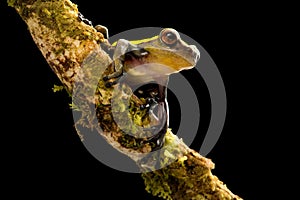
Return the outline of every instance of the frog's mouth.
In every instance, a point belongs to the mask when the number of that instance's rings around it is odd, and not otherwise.
[[[151,52],[147,58],[148,62],[151,63],[158,63],[167,67],[170,69],[169,75],[173,73],[176,73],[182,70],[190,69],[194,67],[198,61],[200,57],[200,53],[196,46],[194,45],[190,45],[186,47],[181,49],[172,49],[150,48],[145,48]]]
[[[180,72],[180,71],[193,68],[197,63],[200,57],[200,53],[195,45],[190,45],[185,48],[181,50],[157,48],[153,47],[141,48],[135,49],[128,52],[124,55],[124,65],[127,66],[127,72],[131,72],[132,75],[137,76],[153,76],[169,75]]]

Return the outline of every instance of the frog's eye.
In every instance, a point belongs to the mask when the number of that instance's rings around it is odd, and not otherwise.
[[[169,46],[172,45],[174,45],[180,38],[179,34],[176,30],[168,28],[163,30],[162,30],[160,34],[160,38],[162,42]]]

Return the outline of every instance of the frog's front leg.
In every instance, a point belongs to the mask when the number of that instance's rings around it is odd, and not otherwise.
[[[121,39],[117,42],[113,56],[113,63],[115,71],[114,73],[108,75],[103,77],[103,81],[105,81],[105,85],[106,87],[110,87],[116,84],[119,78],[123,75],[124,71],[124,67],[125,55],[127,52],[131,51],[132,47],[132,46],[129,41],[128,41],[124,39]],[[117,79],[113,81],[109,81],[112,79]]]
[[[119,79],[123,74],[123,66],[122,61],[118,60],[115,60],[113,63],[115,70],[115,72],[111,74],[107,75],[103,77],[103,81],[105,82],[105,86],[108,88],[113,86],[113,85],[117,84],[117,83]],[[115,80],[111,81],[112,79],[116,79]],[[119,68],[118,70],[115,68]]]

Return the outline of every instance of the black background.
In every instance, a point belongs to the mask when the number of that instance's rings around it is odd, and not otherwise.
[[[21,193],[25,197],[37,197],[41,199],[45,197],[63,197],[72,198],[80,195],[102,199],[108,195],[114,197],[104,199],[158,199],[145,192],[143,181],[139,174],[124,173],[110,168],[97,161],[85,148],[80,141],[73,127],[72,113],[68,106],[70,100],[65,92],[53,93],[52,86],[60,83],[35,45],[29,33],[25,24],[13,9],[8,7],[2,2],[0,12],[2,23],[1,34],[3,53],[1,53],[2,84],[2,98],[3,113],[5,120],[2,124],[3,134],[2,146],[6,146],[4,158],[8,160],[2,164],[11,169],[6,172],[8,178],[6,184],[9,188],[16,188],[15,192],[9,193],[12,197]],[[260,39],[269,37],[261,28],[268,26],[269,19],[255,19],[251,16],[260,14],[261,10],[246,9],[242,6],[236,9],[227,4],[228,8],[217,5],[221,9],[217,9],[215,5],[194,4],[186,1],[179,4],[172,2],[166,3],[141,1],[137,2],[129,1],[125,3],[109,2],[105,5],[97,4],[90,1],[74,1],[82,14],[96,24],[101,24],[107,26],[111,35],[133,28],[150,26],[157,27],[172,27],[194,39],[205,48],[216,64],[223,78],[226,90],[228,104],[226,122],[220,138],[213,150],[207,155],[217,166],[212,172],[229,187],[232,192],[246,199],[259,199],[260,193],[264,194],[264,176],[267,170],[263,166],[269,159],[269,149],[263,145],[267,115],[271,103],[262,96],[272,92],[272,86],[268,81],[264,82],[266,77],[262,72],[269,66],[259,61],[260,51],[266,47],[260,43]],[[199,150],[201,144],[193,144],[193,148]],[[176,123],[176,119],[172,119],[171,124]]]

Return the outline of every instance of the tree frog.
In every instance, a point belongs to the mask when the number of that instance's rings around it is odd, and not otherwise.
[[[152,151],[161,148],[163,144],[165,134],[169,125],[168,114],[168,106],[166,97],[168,80],[170,74],[177,73],[183,70],[193,68],[200,58],[200,53],[196,46],[192,45],[189,45],[181,39],[179,33],[175,30],[171,28],[165,28],[156,36],[146,39],[131,41],[121,39],[111,45],[109,44],[107,40],[102,44],[105,50],[113,51],[113,64],[114,72],[110,74],[106,75],[102,78],[105,83],[105,87],[109,88],[122,81],[131,86],[138,89],[134,93],[137,97],[146,99],[146,105],[142,105],[140,109],[147,109],[151,120],[150,124],[152,135],[151,137],[147,138],[146,142],[150,142],[154,144]],[[95,29],[103,34],[105,38],[108,38],[108,32],[107,28],[101,25],[96,25]],[[91,26],[92,25],[91,21],[87,20],[80,12],[78,15],[79,20]]]
[[[189,45],[181,39],[179,33],[175,30],[171,28],[165,28],[156,36],[147,39],[132,41],[121,39],[111,45],[113,52],[113,58],[114,72],[103,77],[106,87],[111,87],[118,83],[123,81],[130,86],[143,88],[134,93],[136,96],[146,98],[146,105],[142,105],[141,109],[148,109],[149,115],[152,119],[150,126],[154,135],[146,140],[155,144],[153,150],[160,148],[163,144],[164,136],[169,125],[168,114],[168,106],[166,98],[167,86],[170,74],[177,73],[183,70],[193,68],[200,58],[200,53],[196,46],[192,45]]]

